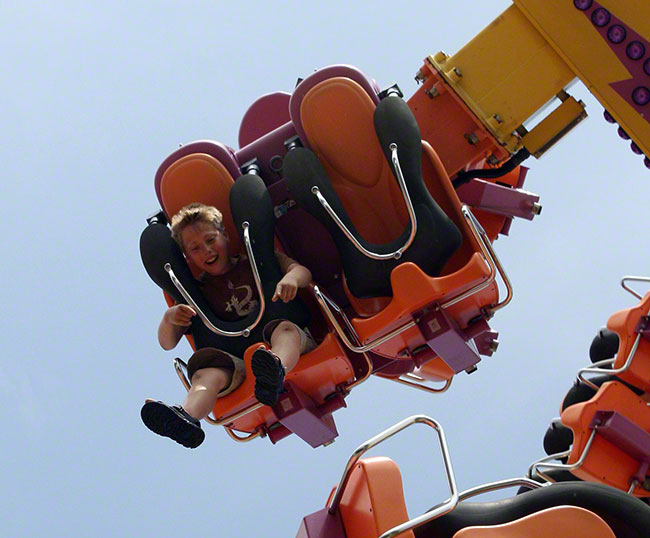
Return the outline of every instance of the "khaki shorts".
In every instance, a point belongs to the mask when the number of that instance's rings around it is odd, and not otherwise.
[[[243,359],[215,348],[208,347],[197,350],[190,358],[187,367],[187,374],[190,381],[197,370],[208,368],[221,368],[233,371],[231,382],[228,387],[219,392],[218,397],[222,397],[228,395],[242,384],[246,376],[245,367]],[[307,353],[318,347],[307,328],[302,329],[294,324],[300,335],[300,355]],[[263,332],[264,341],[270,346],[270,336],[280,322],[286,320],[274,320],[265,326]]]

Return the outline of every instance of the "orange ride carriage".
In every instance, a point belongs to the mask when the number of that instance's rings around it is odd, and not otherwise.
[[[580,370],[575,386],[567,393],[562,406],[561,423],[552,425],[547,434],[548,452],[558,452],[532,465],[532,470],[544,478],[557,479],[557,472],[568,472],[583,480],[603,483],[641,498],[650,499],[650,317],[650,292],[642,296],[626,285],[631,281],[650,282],[646,277],[624,277],[622,286],[640,300],[637,305],[617,312],[609,318],[606,329],[601,330],[591,346],[593,365]],[[562,459],[566,463],[550,463],[555,459]],[[585,374],[599,374],[594,377],[586,377]]]
[[[147,246],[152,228],[166,242],[170,241],[166,221],[182,206],[195,200],[218,206],[224,213],[233,253],[253,249],[244,236],[256,227],[244,230],[235,224],[229,212],[228,197],[233,186],[262,180],[274,217],[261,226],[272,228],[275,245],[311,269],[314,279],[311,298],[306,296],[312,315],[311,329],[320,343],[317,350],[301,358],[298,367],[286,377],[286,391],[272,410],[253,401],[249,357],[259,342],[253,340],[244,355],[249,376],[241,388],[217,402],[210,422],[224,426],[233,438],[244,441],[266,434],[274,442],[293,432],[314,446],[329,443],[337,434],[331,413],[345,404],[344,396],[372,372],[433,393],[446,390],[455,372],[474,370],[481,354],[490,355],[496,348],[496,333],[489,329],[488,319],[511,299],[511,287],[490,244],[509,217],[484,210],[480,216],[488,226],[487,233],[467,205],[462,204],[432,146],[417,138],[419,168],[411,158],[406,181],[392,155],[383,153],[368,122],[382,97],[399,100],[395,89],[383,93],[357,69],[349,66],[334,66],[320,70],[298,84],[293,96],[279,92],[260,97],[245,114],[240,129],[238,151],[210,140],[189,143],[174,152],[160,165],[154,182],[163,212],[149,219],[140,247],[156,252],[155,268],[147,271],[165,291],[167,301],[193,302],[180,291],[196,276],[180,256],[161,274],[169,262],[159,257],[158,249]],[[438,271],[428,274],[417,264],[409,260],[409,250],[401,247],[405,257],[390,255],[396,262],[382,283],[384,293],[365,295],[351,291],[345,263],[327,227],[298,204],[286,183],[286,157],[297,148],[319,145],[335,154],[318,156],[326,161],[342,157],[342,176],[354,177],[370,161],[379,176],[379,186],[359,191],[345,204],[363,231],[391,237],[410,234],[409,189],[415,190],[420,198],[433,197],[438,212],[460,232],[460,246]],[[328,112],[327,99],[333,85],[337,102],[336,121],[344,122],[338,132],[318,123]],[[199,318],[212,332],[219,324],[204,305]],[[500,272],[507,286],[507,296],[500,301],[495,278]],[[259,212],[244,200],[240,225],[246,221],[246,211]],[[175,362],[181,380],[189,388],[180,359]],[[428,387],[427,380],[444,381],[443,388]],[[369,152],[355,157],[354,142]],[[234,330],[240,337],[251,330],[251,325]],[[423,255],[435,257],[435,245]],[[517,168],[513,173],[522,180],[524,174]],[[325,95],[325,109],[316,98]]]

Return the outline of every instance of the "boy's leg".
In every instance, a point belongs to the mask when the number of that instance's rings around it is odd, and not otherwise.
[[[145,403],[141,411],[141,417],[145,425],[154,432],[162,436],[168,437],[188,448],[196,448],[203,442],[205,435],[200,425],[200,420],[209,414],[214,406],[219,392],[230,385],[233,373],[233,369],[223,368],[205,368],[196,371],[192,376],[192,386],[182,406],[170,406],[162,402],[150,400]]]
[[[293,323],[286,321],[281,321],[271,335],[270,342],[272,352],[277,355],[285,369],[286,372],[290,372],[297,363],[300,356],[300,334],[297,327]]]
[[[255,376],[255,396],[260,402],[270,406],[275,405],[283,384],[285,373],[289,371],[296,365],[301,353],[301,336],[299,330],[293,323],[286,321],[281,321],[273,330],[269,340],[271,351],[260,348],[253,353],[251,365]]]
[[[195,372],[192,377],[191,382],[191,387],[182,405],[183,409],[194,418],[199,419],[204,419],[212,410],[216,402],[219,392],[229,386],[233,375],[233,370],[225,368],[204,368]]]

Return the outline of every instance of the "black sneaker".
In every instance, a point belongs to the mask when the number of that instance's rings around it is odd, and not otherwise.
[[[141,417],[145,425],[154,432],[162,436],[170,438],[187,448],[196,448],[204,441],[205,434],[200,425],[200,421],[192,417],[180,406],[169,406],[160,401],[147,401],[143,406],[141,410]]]
[[[282,389],[285,373],[284,369],[278,357],[271,352],[263,348],[259,348],[253,353],[251,362],[252,370],[255,376],[255,396],[258,401],[266,405],[273,406],[277,402],[278,396]]]

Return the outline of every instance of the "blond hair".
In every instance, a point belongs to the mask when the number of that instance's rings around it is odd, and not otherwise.
[[[183,230],[188,226],[201,222],[212,224],[219,231],[225,234],[222,214],[217,208],[200,203],[192,203],[185,206],[172,217],[171,224],[171,233],[172,237],[179,245],[183,251],[185,251],[181,235]]]

